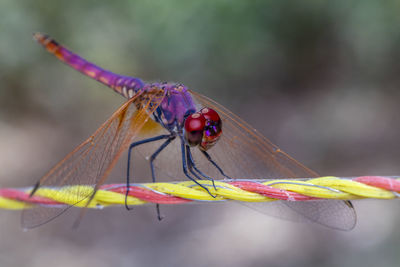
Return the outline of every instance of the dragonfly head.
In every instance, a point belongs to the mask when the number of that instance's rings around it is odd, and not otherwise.
[[[190,146],[199,146],[199,148],[203,150],[207,150],[213,146],[217,142],[220,137],[222,133],[222,122],[217,112],[212,109],[208,108],[202,108],[201,110],[188,116],[185,120],[184,126],[185,134],[185,138],[187,142]]]

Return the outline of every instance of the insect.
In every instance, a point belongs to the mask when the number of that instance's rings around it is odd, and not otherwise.
[[[128,190],[132,173],[130,165],[132,151],[139,150],[148,157],[153,183],[156,179],[156,170],[162,171],[174,177],[184,176],[196,183],[200,179],[251,179],[317,177],[318,175],[289,156],[241,119],[225,108],[207,97],[190,90],[185,85],[174,83],[146,83],[137,78],[115,74],[99,67],[67,49],[48,36],[40,33],[35,33],[34,37],[46,50],[71,67],[87,76],[102,83],[127,99],[123,105],[85,141],[70,153],[37,182],[31,194],[35,194],[39,187],[63,187],[61,194],[69,191],[68,185],[86,185],[85,189],[75,192],[65,202],[70,204],[52,208],[40,207],[23,210],[22,223],[25,228],[37,227],[53,219],[81,201],[91,199],[100,185],[104,183],[112,169],[123,152],[128,151],[127,186]],[[355,226],[356,216],[352,205],[349,201],[331,200],[321,200],[308,202],[289,202],[285,204],[303,217],[332,228],[343,229],[350,229]],[[202,186],[204,190],[208,191],[207,186]]]

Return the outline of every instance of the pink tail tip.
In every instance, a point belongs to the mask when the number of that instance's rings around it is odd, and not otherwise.
[[[34,34],[33,32],[33,39],[37,41],[43,40],[43,39],[47,38],[47,35],[39,32],[35,32]]]

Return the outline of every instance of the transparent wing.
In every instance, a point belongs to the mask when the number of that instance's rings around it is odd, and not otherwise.
[[[210,99],[195,92],[191,92],[194,97],[200,105],[214,109],[218,112],[222,120],[222,126],[223,132],[219,141],[208,152],[215,161],[224,171],[229,177],[239,179],[295,178],[317,177],[319,175],[292,158],[273,144],[244,121],[222,106]],[[356,214],[353,207],[349,201],[321,200],[322,201],[298,202],[284,202],[285,205],[278,205],[289,207],[302,217],[317,223],[336,229],[348,230],[354,227],[356,220]],[[193,149],[196,164],[209,175],[213,177],[224,178],[211,164],[205,160],[202,154]],[[274,209],[274,203],[261,203],[251,206],[255,209],[267,214],[279,217],[286,217],[290,218],[292,215],[286,216],[284,208]]]
[[[281,150],[240,118],[222,106],[210,99],[195,92],[191,92],[194,97],[202,106],[209,107],[217,111],[222,120],[222,136],[215,146],[208,151],[213,158],[223,166],[227,175],[237,179],[258,179],[281,178],[295,178],[318,177],[318,174],[301,164]]]
[[[356,215],[355,211],[351,205],[351,202],[338,200],[311,200],[313,201],[301,202],[293,202],[285,201],[242,203],[243,202],[238,203],[261,213],[278,218],[298,222],[313,222],[333,229],[342,230],[350,230],[354,228],[356,223]]]
[[[52,187],[59,187],[63,186],[63,189],[53,194],[54,199],[61,198],[70,205],[62,205],[51,208],[38,206],[32,209],[27,209],[22,212],[22,226],[25,228],[33,228],[41,225],[55,218],[72,206],[82,201],[90,200],[98,188],[105,180],[121,154],[139,133],[153,112],[160,105],[165,93],[161,90],[157,93],[139,93],[123,105],[90,137],[69,154],[43,177],[38,182],[39,188]],[[67,187],[70,185],[79,185],[83,186],[77,191]]]

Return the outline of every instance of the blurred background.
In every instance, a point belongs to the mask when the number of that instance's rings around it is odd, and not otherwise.
[[[290,155],[322,175],[348,176],[369,175],[400,175],[400,124],[399,120],[400,82],[400,1],[226,1],[222,0],[206,1],[24,1],[0,1],[0,187],[30,186],[52,166],[85,139],[123,103],[124,99],[107,88],[67,67],[46,52],[31,39],[34,31],[45,32],[80,55],[103,67],[122,74],[136,76],[148,81],[175,81],[212,98],[243,118]],[[20,212],[1,211],[0,266],[226,266],[400,266],[400,233],[397,226],[400,221],[400,205],[395,201],[354,201],[358,214],[358,224],[352,232],[340,232],[309,224],[298,224],[275,219],[234,204],[163,206],[161,211],[167,217],[160,223],[152,206],[136,208],[128,213],[123,207],[88,212],[77,231],[70,228],[74,217],[66,215],[40,228],[24,233],[19,225]],[[113,174],[113,181],[124,182],[126,156]]]

